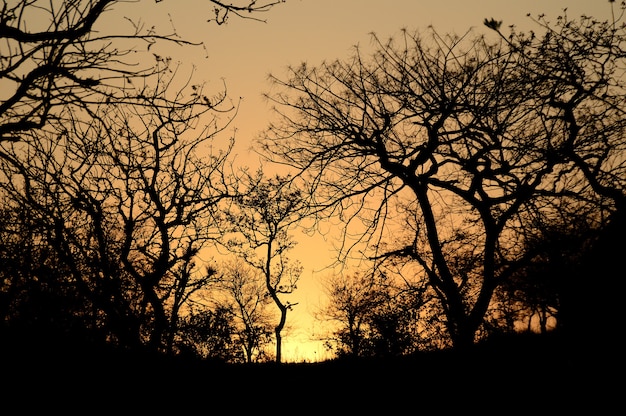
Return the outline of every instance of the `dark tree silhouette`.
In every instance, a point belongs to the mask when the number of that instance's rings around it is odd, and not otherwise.
[[[76,120],[59,131],[34,132],[32,139],[4,151],[2,168],[5,180],[1,182],[2,189],[14,203],[29,209],[45,227],[38,237],[53,250],[65,275],[102,315],[100,319],[121,345],[137,348],[145,344],[156,350],[163,350],[165,344],[171,344],[172,329],[181,303],[187,298],[185,292],[198,289],[204,279],[194,269],[194,259],[198,251],[219,234],[220,221],[216,214],[221,200],[229,197],[222,168],[230,148],[228,143],[224,152],[206,157],[197,156],[195,150],[212,139],[219,129],[213,125],[189,134],[215,107],[206,104],[200,95],[176,104],[176,108],[168,107],[161,98],[165,94],[158,85],[145,104],[95,108],[93,117],[85,121]],[[212,104],[219,106],[223,96]]]
[[[376,285],[377,281],[369,274],[363,275],[356,275],[350,276],[338,276],[327,279],[325,287],[325,291],[329,299],[328,305],[320,311],[321,318],[339,326],[332,336],[338,344],[337,355],[363,356],[364,345],[369,337],[368,319],[371,314],[384,300],[385,294],[383,288]]]
[[[226,307],[219,307],[214,310],[203,309],[198,311],[193,310],[181,319],[180,330],[181,342],[179,347],[184,355],[190,355],[194,357],[200,357],[205,360],[216,361],[224,363],[231,363],[244,362],[243,352],[236,340],[236,329],[232,310]]]
[[[291,183],[290,178],[278,176],[266,179],[261,169],[253,176],[248,176],[245,189],[241,191],[228,215],[229,221],[232,226],[233,236],[225,240],[226,247],[263,274],[267,293],[279,310],[279,323],[275,326],[276,346],[276,362],[280,363],[282,359],[282,332],[285,327],[288,311],[296,305],[283,298],[296,290],[302,267],[299,262],[289,259],[288,253],[296,244],[290,233],[306,215],[307,209],[301,196],[301,191],[296,187],[290,187]]]
[[[534,234],[529,235],[523,243],[527,252],[534,254],[527,266],[519,270],[498,288],[494,300],[499,306],[492,312],[495,316],[490,320],[493,324],[495,332],[513,332],[524,325],[527,332],[538,331],[544,335],[551,329],[562,329],[571,323],[569,308],[571,301],[568,296],[568,288],[583,265],[585,258],[597,239],[598,230],[593,229],[591,225],[584,222],[584,218],[562,218],[557,224],[536,224]]]
[[[24,240],[34,246],[32,264],[23,261],[1,271],[9,284],[3,285],[3,308],[14,317],[37,304],[29,300],[37,291],[61,298],[75,298],[63,312],[111,343],[128,348],[173,352],[178,318],[191,293],[205,285],[209,277],[199,272],[195,262],[196,253],[220,233],[219,202],[229,196],[227,174],[222,169],[233,142],[218,146],[212,140],[236,115],[236,106],[229,102],[225,90],[208,96],[203,85],[181,77],[181,68],[170,59],[153,53],[155,43],[166,42],[190,46],[197,45],[173,33],[161,34],[139,22],[124,20],[103,29],[98,26],[119,2],[110,0],[52,3],[43,1],[22,1],[4,4],[0,10],[1,56],[0,63],[0,187],[6,212],[27,212],[29,216],[17,215]],[[278,2],[244,2],[225,4],[209,0],[216,8],[216,22],[223,23],[229,14],[247,13],[246,18],[252,18]],[[16,259],[16,253],[6,252],[6,258]],[[63,304],[55,301],[49,312]],[[11,228],[1,230],[13,238]],[[55,273],[41,272],[46,267]]]
[[[333,275],[325,281],[325,291],[329,299],[318,313],[317,318],[324,322],[328,322],[334,330],[326,340],[327,346],[335,351],[337,356],[368,357],[384,357],[409,355],[423,349],[435,342],[432,332],[428,331],[428,321],[417,316],[428,300],[426,287],[419,288],[401,279],[393,279],[401,273],[387,275],[379,272],[369,272],[350,275]]]
[[[27,207],[17,207],[13,209],[9,203],[2,205],[0,221],[0,311],[1,329],[10,329],[7,333],[2,332],[4,341],[8,343],[11,338],[22,339],[21,346],[35,353],[42,349],[44,341],[49,349],[62,348],[65,341],[59,334],[71,332],[75,334],[74,340],[93,343],[102,341],[102,334],[98,329],[97,321],[89,314],[90,304],[81,296],[76,287],[65,279],[66,270],[52,248],[43,242],[41,237],[45,228],[42,223],[36,216],[32,216]]]
[[[238,259],[235,259],[221,263],[219,280],[206,288],[208,292],[204,297],[218,308],[226,308],[231,311],[234,328],[234,340],[243,352],[245,362],[250,363],[266,360],[265,347],[272,342],[272,315],[269,309],[272,300],[267,295],[265,277],[260,270],[252,267],[247,263]]]
[[[63,125],[74,122],[71,116],[75,111],[99,102],[120,103],[143,103],[144,90],[132,87],[143,85],[150,79],[168,70],[144,58],[152,55],[149,49],[158,42],[171,42],[181,45],[195,45],[191,41],[182,39],[175,33],[160,34],[143,22],[131,22],[120,16],[120,21],[104,30],[93,30],[121,2],[113,0],[87,0],[63,2],[57,6],[45,1],[23,1],[5,2],[0,10],[0,49],[2,57],[0,61],[0,143],[25,140],[21,135],[49,124]],[[281,1],[244,1],[226,3],[208,0],[198,7],[214,5],[215,22],[223,24],[231,13],[244,18],[257,19],[258,14],[268,10]],[[143,1],[147,7],[157,8],[154,1]],[[176,97],[167,104],[175,107]]]
[[[490,310],[495,289],[530,262],[533,255],[520,244],[538,222],[543,223],[571,208],[601,228],[607,217],[623,203],[626,178],[624,153],[626,120],[623,109],[625,85],[622,73],[626,35],[620,13],[611,21],[599,21],[585,16],[573,21],[564,14],[551,23],[543,17],[533,20],[539,29],[528,34],[511,29],[511,34],[492,37],[472,34],[442,36],[433,29],[424,34],[403,31],[399,40],[383,43],[374,36],[377,48],[369,58],[357,49],[351,59],[310,67],[305,64],[291,69],[285,81],[272,76],[276,89],[268,99],[275,104],[280,121],[272,124],[261,144],[268,159],[290,166],[309,183],[308,191],[318,206],[340,214],[349,226],[362,220],[361,242],[372,250],[372,259],[396,256],[419,263],[444,312],[448,334],[457,349],[471,347]],[[386,233],[393,236],[395,246],[381,251]],[[490,29],[500,30],[501,25],[490,23]]]

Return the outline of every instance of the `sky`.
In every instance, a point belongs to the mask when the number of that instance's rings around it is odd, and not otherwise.
[[[266,22],[244,20],[232,16],[225,26],[207,22],[212,16],[212,5],[199,0],[165,0],[154,4],[147,2],[119,4],[113,12],[141,18],[147,25],[155,25],[157,30],[170,31],[172,26],[183,39],[204,44],[204,48],[175,48],[170,51],[174,60],[179,59],[185,68],[196,67],[195,78],[207,82],[206,89],[218,92],[226,82],[230,98],[242,97],[240,110],[230,130],[224,133],[224,141],[236,130],[236,155],[239,163],[255,166],[259,160],[249,149],[255,139],[271,120],[272,114],[262,95],[270,89],[267,75],[285,76],[287,66],[296,66],[303,62],[316,66],[324,60],[348,59],[356,44],[365,54],[371,45],[371,32],[383,40],[397,34],[401,29],[426,30],[431,24],[440,34],[451,33],[463,34],[471,28],[483,33],[490,31],[481,24],[486,17],[502,20],[504,29],[513,24],[519,29],[532,27],[527,13],[536,16],[543,13],[552,22],[565,8],[572,19],[584,14],[601,19],[609,18],[611,10],[608,0],[446,0],[289,0],[257,16]],[[283,352],[286,361],[309,361],[329,358],[321,343],[310,341],[319,334],[319,325],[311,316],[324,300],[320,281],[331,272],[324,267],[332,262],[332,245],[320,238],[301,237],[301,242],[290,256],[301,261],[305,268],[296,293],[288,300],[299,303],[288,315],[288,324],[294,328],[285,334]]]

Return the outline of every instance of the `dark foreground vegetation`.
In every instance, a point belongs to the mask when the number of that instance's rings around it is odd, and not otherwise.
[[[233,414],[262,410],[271,403],[289,413],[325,411],[329,414],[371,414],[405,410],[414,413],[438,408],[442,413],[483,411],[492,414],[560,414],[573,410],[589,414],[603,414],[617,404],[623,390],[623,358],[618,356],[616,347],[589,348],[552,334],[510,336],[485,342],[462,354],[451,350],[419,353],[412,356],[389,359],[338,359],[316,363],[286,363],[226,364],[194,359],[174,358],[91,348],[87,346],[58,343],[54,348],[10,347],[5,342],[2,354],[2,395],[5,406],[18,406],[21,414],[42,410],[84,411],[91,408],[102,414],[117,414],[137,411],[141,413],[199,410],[211,413],[220,409]]]

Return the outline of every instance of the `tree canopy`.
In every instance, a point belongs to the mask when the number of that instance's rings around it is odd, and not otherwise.
[[[198,253],[222,233],[222,202],[234,196],[236,176],[225,168],[233,144],[232,140],[216,141],[218,134],[229,125],[237,112],[226,91],[208,92],[202,81],[196,81],[191,68],[188,75],[170,58],[153,53],[156,44],[167,43],[192,47],[200,44],[181,38],[175,33],[159,33],[154,27],[119,16],[115,25],[101,25],[121,1],[97,0],[54,2],[31,0],[5,3],[0,10],[0,175],[0,193],[3,215],[1,257],[2,324],[26,330],[35,323],[58,335],[80,329],[92,340],[134,350],[145,349],[165,353],[176,353],[180,314],[189,312],[191,294],[205,287],[212,277],[198,261]],[[254,19],[280,1],[245,1],[229,3],[208,0],[204,5],[213,5],[214,21],[221,25],[232,15]],[[31,248],[27,258],[21,253],[23,247]]]
[[[290,68],[285,78],[271,77],[275,92],[267,97],[275,105],[278,121],[271,124],[260,144],[267,159],[284,164],[306,180],[315,204],[341,216],[346,221],[345,234],[355,222],[362,227],[359,235],[371,258],[381,262],[396,256],[420,265],[423,274],[442,305],[450,338],[459,349],[472,345],[481,329],[497,288],[530,262],[536,254],[523,243],[558,221],[581,220],[595,228],[604,226],[611,214],[623,206],[626,182],[624,98],[626,93],[623,75],[625,35],[622,10],[612,21],[598,21],[591,17],[569,18],[565,13],[552,23],[541,16],[533,20],[538,30],[525,33],[512,28],[508,34],[495,19],[484,19],[491,36],[475,33],[441,35],[433,27],[424,33],[404,31],[386,43],[374,35],[375,51],[366,56],[357,48],[352,56],[312,67],[306,64]]]

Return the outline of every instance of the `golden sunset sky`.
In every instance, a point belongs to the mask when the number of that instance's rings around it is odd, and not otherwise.
[[[547,19],[553,21],[566,9],[569,17],[576,18],[583,14],[602,19],[610,18],[611,8],[608,0],[388,0],[289,0],[257,16],[266,22],[243,20],[234,16],[222,27],[206,21],[213,17],[211,4],[200,0],[166,0],[156,3],[145,2],[117,4],[109,13],[111,24],[126,24],[119,16],[139,18],[149,27],[154,25],[159,32],[170,32],[172,25],[180,37],[186,40],[203,43],[204,47],[179,47],[168,49],[174,60],[180,60],[183,73],[195,67],[195,79],[206,82],[207,91],[219,91],[225,81],[231,98],[243,97],[237,118],[224,135],[224,140],[235,133],[237,164],[256,166],[259,160],[249,149],[253,141],[266,126],[272,116],[269,106],[262,98],[262,94],[269,91],[268,73],[282,78],[288,65],[296,66],[304,61],[313,66],[324,60],[347,59],[357,44],[364,55],[372,45],[370,33],[374,32],[381,40],[396,35],[401,29],[426,30],[430,24],[441,34],[452,33],[463,34],[472,27],[479,33],[491,33],[482,23],[485,18],[502,19],[504,32],[510,24],[522,30],[532,27],[528,15],[545,14]],[[319,323],[315,323],[311,315],[323,300],[319,281],[331,272],[323,268],[332,261],[332,245],[321,238],[302,237],[301,242],[290,256],[301,261],[305,267],[297,292],[289,300],[299,303],[288,316],[288,324],[294,329],[285,333],[283,350],[286,361],[314,360],[328,358],[320,343],[310,342],[311,337],[319,335]],[[619,1],[612,6],[619,12]]]

